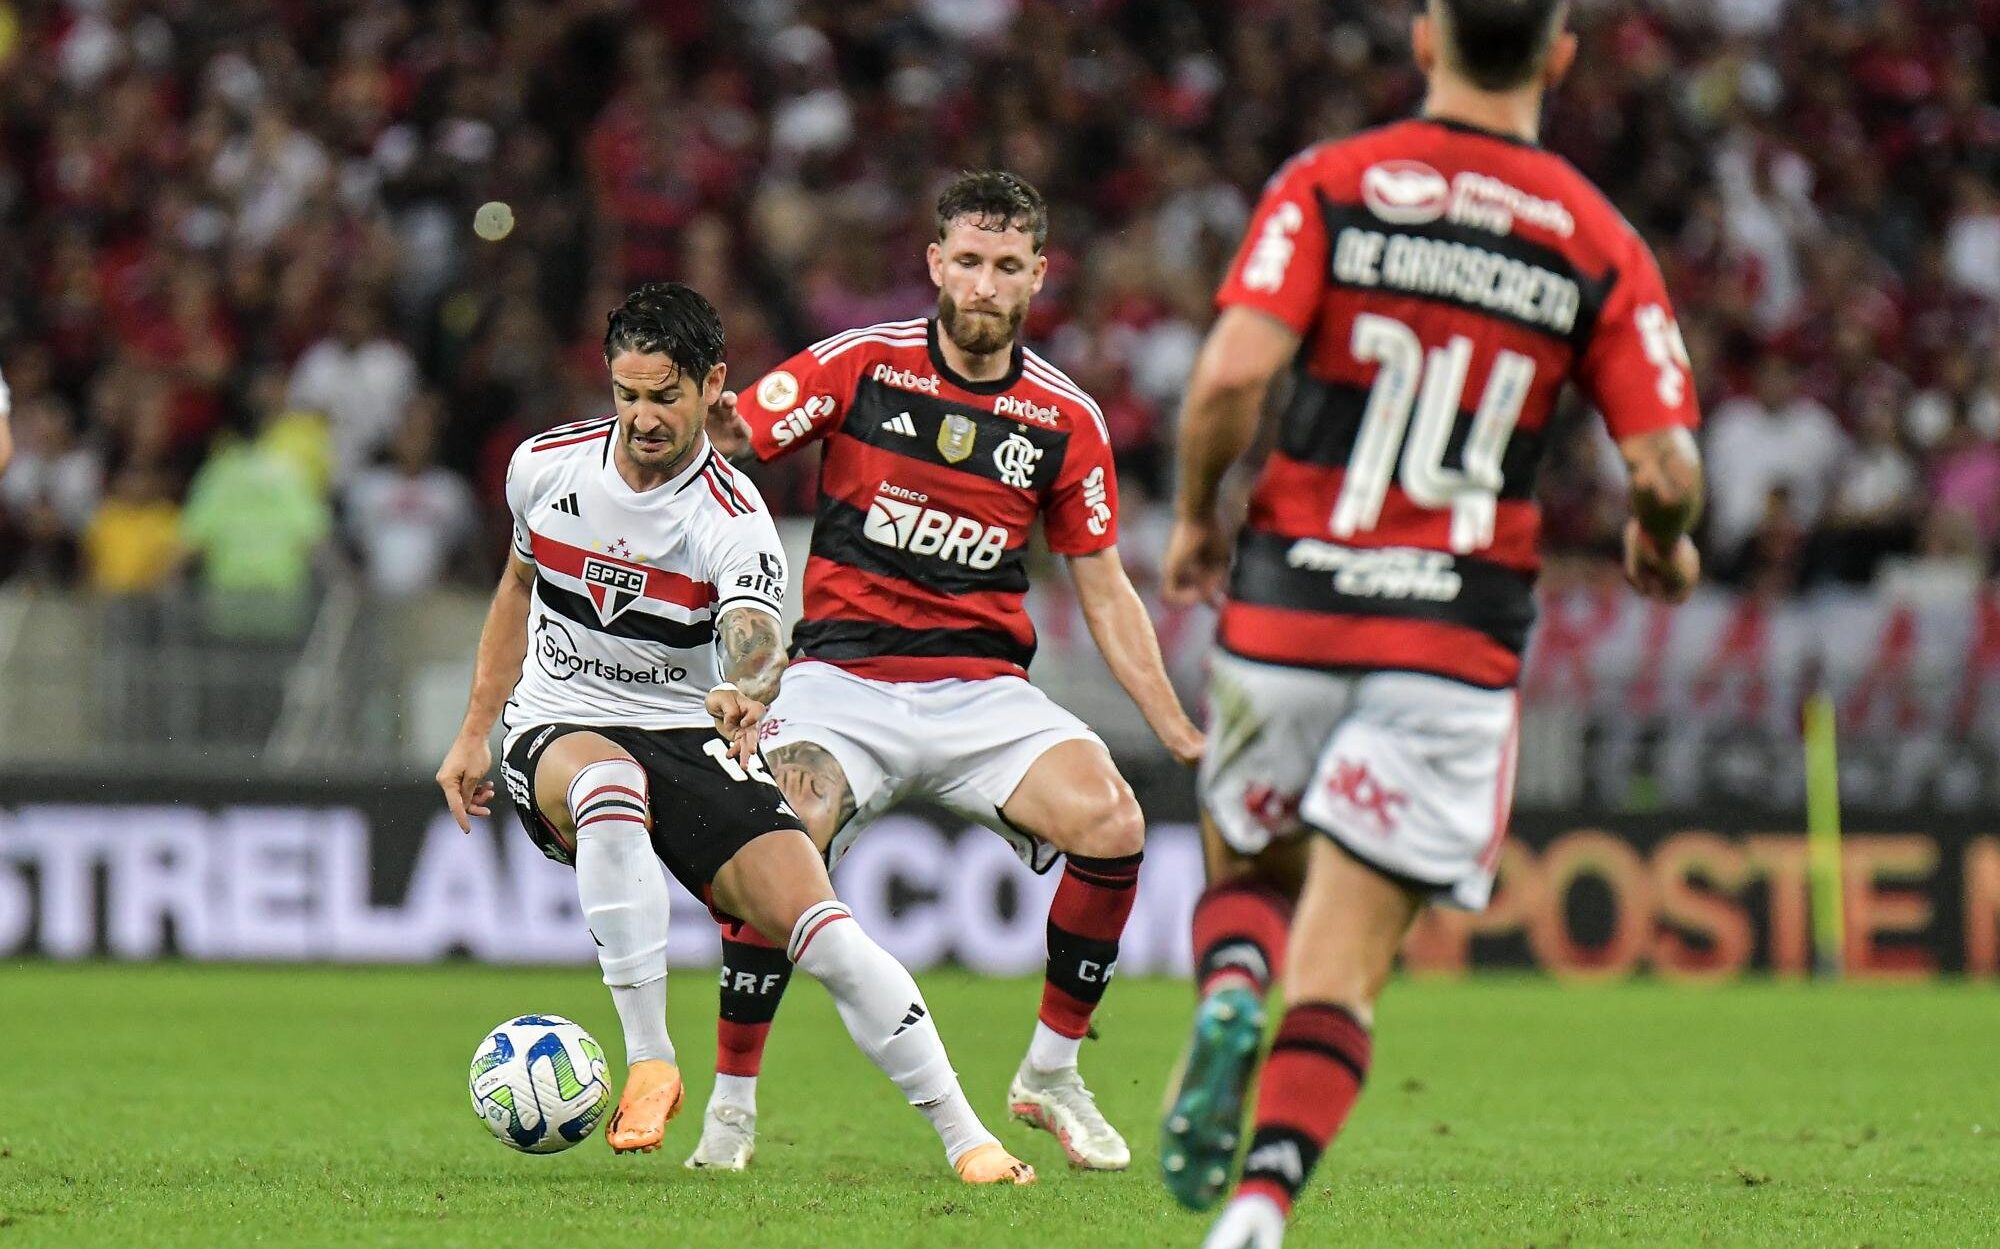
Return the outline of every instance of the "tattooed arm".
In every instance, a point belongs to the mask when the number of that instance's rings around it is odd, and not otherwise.
[[[777,618],[758,608],[740,607],[724,611],[718,623],[716,647],[723,683],[710,693],[705,704],[719,734],[733,743],[735,756],[747,765],[757,752],[758,726],[766,705],[775,697],[786,659]]]
[[[733,684],[747,697],[767,704],[776,697],[780,676],[787,662],[779,621],[767,612],[753,608],[739,607],[724,611],[718,625],[716,644],[723,680]]]

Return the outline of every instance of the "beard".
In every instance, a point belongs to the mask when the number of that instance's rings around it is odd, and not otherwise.
[[[972,356],[987,356],[1009,348],[1017,338],[1028,309],[1027,300],[1001,315],[963,312],[946,292],[941,290],[938,299],[939,326],[959,349]]]

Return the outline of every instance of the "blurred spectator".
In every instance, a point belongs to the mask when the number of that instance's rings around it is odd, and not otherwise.
[[[1856,422],[1856,441],[1837,466],[1825,520],[1824,547],[1828,571],[1844,582],[1867,584],[1884,558],[1910,549],[1924,500],[1924,485],[1914,462],[1900,442],[1895,405],[1886,394],[1862,410]]]
[[[167,472],[159,467],[131,466],[116,474],[104,501],[91,518],[82,537],[87,584],[98,593],[128,595],[161,589],[172,577],[180,555],[181,510],[173,495],[173,481]]]
[[[292,374],[289,391],[289,405],[325,413],[331,438],[335,481],[344,481],[389,442],[418,388],[420,378],[410,350],[387,334],[379,307],[371,296],[354,292],[343,299],[335,316],[333,333],[310,347],[300,358]]]
[[[289,457],[261,441],[234,437],[220,443],[192,481],[180,528],[181,545],[197,565],[205,628],[212,637],[239,640],[297,638],[311,617],[315,557],[327,535],[330,521],[326,504]]]
[[[99,501],[103,474],[98,456],[78,440],[70,412],[60,400],[47,396],[26,402],[18,415],[18,446],[0,482],[0,501],[14,536],[9,542],[17,568],[39,579],[61,579],[75,568],[76,544]]]
[[[1773,353],[1760,364],[1755,394],[1731,399],[1716,407],[1705,430],[1705,457],[1709,478],[1708,543],[1715,565],[1726,566],[1734,562],[1753,532],[1767,525],[1774,498],[1781,500],[1795,524],[1808,530],[1818,522],[1835,469],[1845,452],[1846,439],[1832,415],[1821,404],[1799,393],[1791,364]]]
[[[386,596],[405,597],[431,591],[469,568],[459,558],[476,531],[476,516],[471,492],[464,479],[436,464],[437,433],[442,421],[442,406],[435,396],[425,396],[394,437],[390,463],[365,469],[345,490],[342,513],[351,538],[359,552],[366,584]]]
[[[14,4],[14,46],[0,90],[0,269],[0,339],[22,410],[48,396],[83,414],[65,446],[102,458],[124,507],[148,480],[177,493],[242,409],[313,483],[347,496],[382,451],[413,458],[399,432],[425,389],[449,409],[434,466],[472,482],[488,561],[500,550],[499,468],[520,436],[606,408],[598,352],[605,312],[635,280],[691,280],[723,311],[737,384],[824,334],[931,309],[922,258],[934,188],[954,170],[1001,163],[1036,181],[1051,204],[1050,277],[1027,326],[1032,340],[1092,388],[1113,424],[1135,526],[1167,480],[1181,387],[1249,203],[1279,162],[1308,143],[1410,114],[1422,91],[1404,45],[1417,2],[882,0],[866,4],[578,0]],[[1661,256],[1712,431],[1714,565],[1763,549],[1760,567],[1797,569],[1770,499],[1812,532],[1808,570],[1865,577],[1908,469],[1952,494],[1905,519],[1920,548],[1994,553],[1981,495],[1982,442],[2000,437],[2000,111],[1991,100],[2000,3],[1659,0],[1649,5],[1572,5],[1582,55],[1549,106],[1545,141],[1596,180]],[[1542,481],[1553,548],[1600,552],[1622,488],[1604,442],[1558,435]],[[76,575],[60,553],[77,534],[36,511],[41,537],[27,545],[0,485],[0,574]],[[774,509],[808,514],[817,500],[804,460],[764,477]],[[1795,360],[1805,400],[1766,403],[1760,363],[1775,353]],[[473,209],[492,198],[514,206],[514,233],[494,243],[470,236]],[[1901,456],[1880,415],[1901,406]]]

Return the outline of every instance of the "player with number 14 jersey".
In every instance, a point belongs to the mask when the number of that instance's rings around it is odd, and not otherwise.
[[[1237,1196],[1211,1230],[1207,1249],[1276,1249],[1295,1198],[1357,1099],[1372,1058],[1373,1008],[1409,926],[1430,902],[1477,910],[1487,904],[1509,815],[1516,764],[1518,673],[1533,616],[1540,522],[1534,492],[1559,394],[1572,381],[1601,415],[1631,470],[1633,518],[1625,531],[1626,574],[1637,590],[1675,601],[1690,592],[1700,564],[1688,535],[1701,505],[1696,403],[1687,360],[1654,258],[1632,228],[1577,170],[1537,144],[1544,88],[1560,80],[1577,51],[1560,0],[1430,0],[1413,22],[1410,42],[1429,89],[1420,116],[1303,150],[1272,177],[1216,301],[1221,311],[1192,377],[1183,419],[1177,525],[1166,562],[1170,592],[1221,602],[1210,690],[1212,744],[1199,778],[1209,879],[1192,921],[1200,994],[1185,1070],[1162,1126],[1162,1179],[1186,1206],[1205,1209],[1225,1192],[1260,1042],[1266,990],[1282,977],[1287,1008],[1270,1046]],[[1287,372],[1290,388],[1232,553],[1217,513],[1217,483],[1250,440],[1269,384]]]

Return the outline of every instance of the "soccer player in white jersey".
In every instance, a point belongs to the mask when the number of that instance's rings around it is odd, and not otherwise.
[[[785,664],[779,628],[786,570],[778,535],[757,493],[711,450],[702,420],[722,390],[724,331],[712,306],[691,288],[673,283],[642,286],[610,315],[605,344],[617,415],[563,427],[524,442],[510,462],[507,495],[514,522],[513,549],[481,635],[468,714],[437,778],[461,827],[492,809],[490,734],[497,716],[507,728],[502,774],[526,830],[546,856],[575,868],[579,895],[624,1032],[629,1074],[605,1135],[614,1152],[656,1151],[684,1092],[664,1014],[669,895],[664,866],[720,916],[734,917],[782,943],[791,962],[826,985],[854,1041],[934,1124],[952,1165],[968,1183],[1032,1183],[1035,1173],[1000,1146],[965,1100],[928,1008],[908,972],[863,932],[833,892],[821,858],[757,755],[758,722]]]

